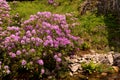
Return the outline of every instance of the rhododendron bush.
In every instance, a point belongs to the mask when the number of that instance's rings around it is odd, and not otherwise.
[[[18,69],[24,68],[31,71],[31,73],[36,72],[41,75],[46,73],[46,71],[52,71],[55,69],[59,69],[65,54],[73,52],[76,48],[77,50],[77,45],[74,43],[78,42],[79,38],[80,37],[76,37],[71,34],[70,25],[67,23],[65,15],[55,14],[50,13],[52,12],[39,12],[35,15],[31,15],[29,19],[23,22],[22,21],[21,27],[13,26],[9,26],[5,28],[4,29],[1,25],[0,30],[0,53],[1,57],[0,58],[0,75],[5,76],[3,75],[10,74],[15,74]]]
[[[7,26],[9,21],[10,15],[9,14],[10,8],[8,4],[5,0],[0,0],[0,27],[2,25],[6,25],[7,23]]]

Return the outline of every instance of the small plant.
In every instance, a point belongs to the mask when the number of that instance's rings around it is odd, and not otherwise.
[[[102,64],[98,63],[100,64],[95,63],[92,61],[88,63],[82,63],[82,67],[85,73],[91,74],[94,73],[100,73],[104,72],[113,73],[113,70],[111,66],[109,66]]]
[[[80,49],[83,50],[89,50],[90,48],[90,44],[86,42],[85,42],[81,44]]]
[[[84,71],[90,74],[94,73],[95,71],[96,73],[96,70],[98,66],[98,65],[94,63],[92,61],[89,63],[83,63],[82,66],[83,70],[86,70]]]

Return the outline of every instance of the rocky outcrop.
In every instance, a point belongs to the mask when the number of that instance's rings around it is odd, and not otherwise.
[[[69,57],[65,57],[66,61],[68,61],[69,66],[68,64],[68,66],[71,71],[70,74],[75,74],[81,72],[79,73],[83,72],[83,70],[81,66],[81,65],[83,62],[86,63],[91,63],[89,62],[93,61],[93,63],[99,64],[97,63],[104,64],[111,66],[118,66],[120,69],[120,56],[119,52],[118,54],[112,51],[107,53],[108,54],[99,54],[97,53],[93,50],[90,51],[94,54],[85,54],[81,56],[73,55],[72,58],[68,56]]]
[[[114,56],[114,64],[112,65],[118,66],[120,69],[120,54],[119,53],[115,53],[117,54],[114,54],[113,58]]]

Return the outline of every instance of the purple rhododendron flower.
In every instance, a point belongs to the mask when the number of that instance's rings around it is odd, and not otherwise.
[[[26,38],[26,43],[30,43],[31,39],[30,41],[30,38]]]
[[[44,74],[45,72],[45,70],[43,69],[41,69],[41,74]]]
[[[38,37],[35,38],[36,42],[42,43],[43,42],[42,39],[41,39]]]
[[[44,46],[47,46],[49,43],[49,41],[47,40],[44,41]]]
[[[6,73],[9,74],[10,74],[11,71],[10,70],[6,70]]]
[[[0,66],[2,64],[1,60],[0,62]]]
[[[33,27],[29,25],[25,27],[26,32],[28,30],[32,30],[33,28]],[[29,22],[29,21],[25,21],[24,24],[30,23]]]
[[[31,37],[31,41],[35,42],[33,41],[37,40],[33,37]]]
[[[50,34],[51,31],[50,30],[46,30],[46,33],[49,34]]]
[[[36,34],[36,30],[34,28],[31,33],[35,35]]]
[[[22,66],[26,65],[27,64],[26,60],[22,60],[22,63],[21,61]]]
[[[25,53],[26,51],[26,49],[23,49],[22,52]]]
[[[44,63],[42,59],[41,59],[37,61],[39,65],[44,65]]]
[[[9,66],[5,65],[4,68],[5,69],[9,69]]]
[[[58,57],[59,58],[56,58],[57,63],[58,62],[61,62],[62,60],[62,59]]]
[[[39,44],[41,43],[37,42],[35,44],[37,47],[41,45]]]
[[[32,35],[30,31],[27,31],[26,34],[27,37],[31,37]]]
[[[25,41],[23,40],[21,40],[21,44],[25,44]]]
[[[35,53],[35,49],[30,49],[29,53],[30,52],[31,53]]]
[[[16,56],[15,52],[14,54],[13,52],[10,56],[12,57],[10,58],[15,58]]]
[[[9,15],[10,11],[9,13],[10,9],[10,8],[6,0],[0,0],[0,25],[4,24],[8,24],[9,23],[9,19],[10,17]]]
[[[23,36],[23,40],[26,40],[27,37],[25,36]]]
[[[21,51],[19,50],[17,50],[16,55],[20,55],[21,53]]]
[[[12,47],[9,47],[7,48],[9,52],[10,51],[12,50]]]
[[[54,55],[54,59],[57,59],[58,57],[58,55]]]
[[[62,54],[60,53],[58,53],[58,57],[62,57]]]

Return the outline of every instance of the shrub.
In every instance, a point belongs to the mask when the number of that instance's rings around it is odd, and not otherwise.
[[[8,4],[5,0],[0,0],[0,26],[3,25],[4,26],[8,25],[9,20],[10,16],[9,14],[10,8]]]
[[[49,12],[39,12],[35,15],[31,15],[29,20],[24,21],[21,25],[21,27],[14,26],[8,27],[3,29],[2,26],[0,31],[1,39],[0,48],[2,49],[3,53],[1,53],[2,57],[0,60],[4,65],[8,65],[9,67],[8,69],[10,74],[11,71],[11,75],[14,74],[16,74],[17,70],[21,69],[21,70],[25,69],[31,71],[31,73],[36,73],[40,75],[47,73],[46,71],[48,71],[52,72],[55,70],[59,70],[62,63],[63,56],[71,51],[76,51],[74,50],[78,48],[77,47],[76,43],[79,39],[79,37],[76,37],[71,34],[70,26],[69,25],[66,20],[66,16],[64,15],[57,14],[53,14]],[[0,74],[4,75],[3,69],[2,68]],[[8,73],[7,71],[6,73]]]

